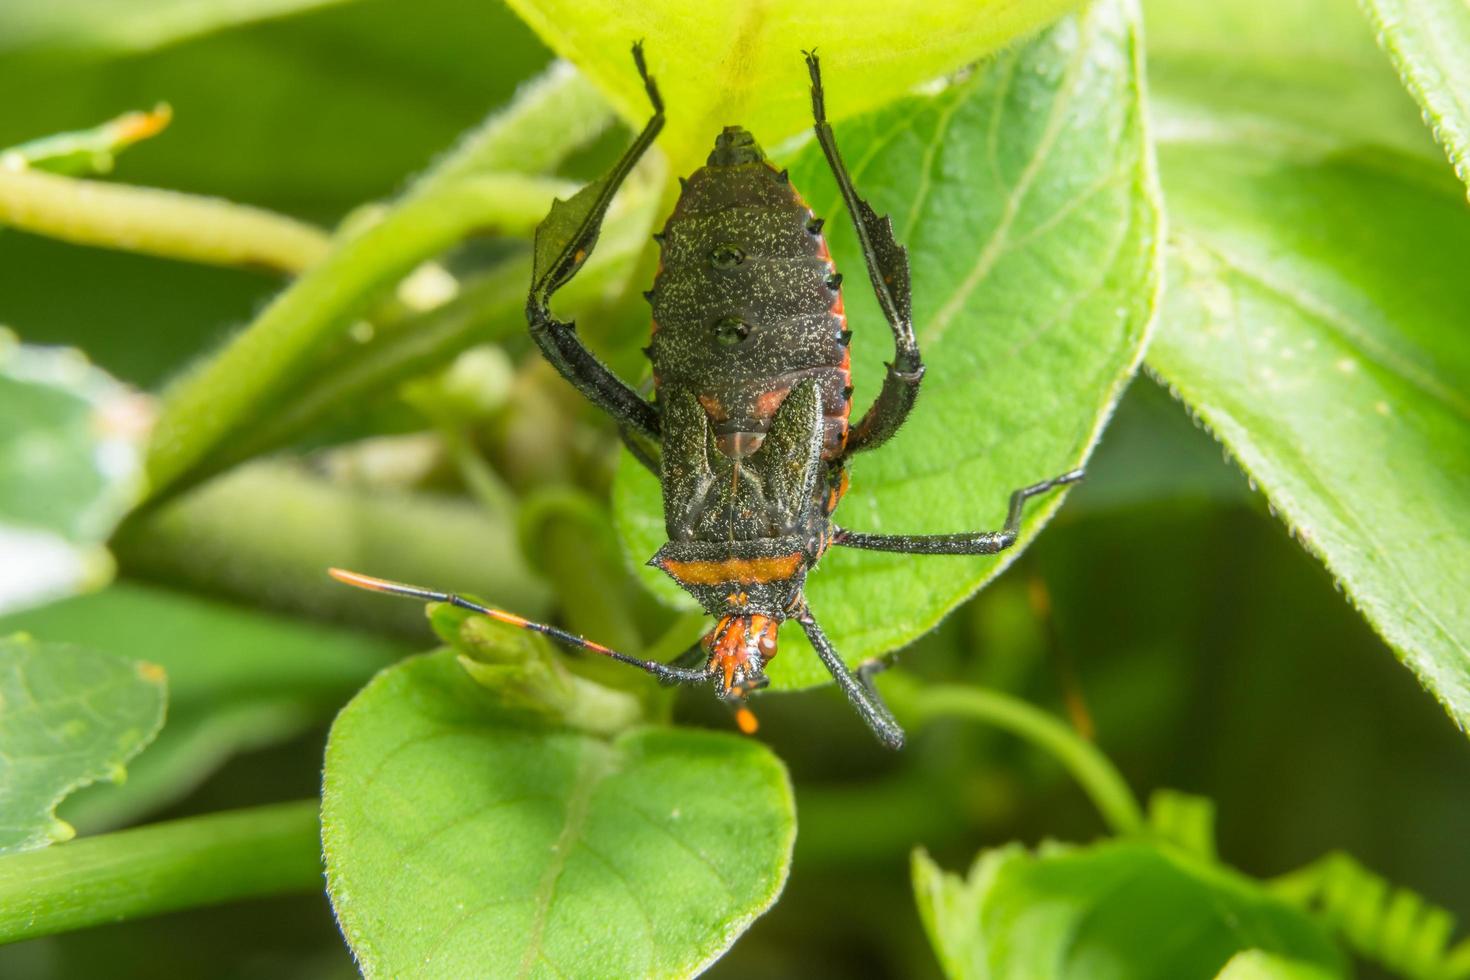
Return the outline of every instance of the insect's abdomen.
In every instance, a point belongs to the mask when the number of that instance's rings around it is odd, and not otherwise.
[[[830,459],[840,451],[846,439],[851,391],[846,328],[840,289],[818,221],[784,175],[770,167],[747,132],[730,126],[718,138],[708,165],[690,176],[661,237],[661,264],[650,298],[653,308],[653,341],[649,351],[661,400],[672,386],[691,391],[710,417],[720,451],[741,458],[759,449],[777,409],[794,386],[809,376],[818,380],[824,417],[824,456]]]

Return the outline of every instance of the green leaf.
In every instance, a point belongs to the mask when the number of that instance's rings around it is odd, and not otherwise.
[[[151,741],[163,723],[166,694],[164,670],[148,662],[134,662],[79,647],[36,642],[22,633],[0,640],[0,854],[34,849],[73,836],[74,830],[54,816],[55,806],[74,790],[103,778],[118,782],[125,776],[124,764]]]
[[[0,554],[0,613],[99,586],[111,576],[114,563],[102,544],[143,491],[141,445],[152,411],[146,401],[86,362],[77,351],[21,345],[9,332],[0,327],[0,418],[7,422],[0,430]]]
[[[405,661],[381,674],[338,716],[327,749],[322,818],[329,891],[342,929],[366,975],[623,976],[692,976],[718,957],[776,897],[784,884],[795,832],[792,793],[783,766],[760,743],[689,729],[632,728],[610,741],[558,727],[538,726],[465,675],[449,651]]]
[[[1328,566],[1352,601],[1463,728],[1470,720],[1470,607],[1463,601],[1470,579],[1462,542],[1470,535],[1470,404],[1463,381],[1470,372],[1470,342],[1458,326],[1470,301],[1470,282],[1463,274],[1470,250],[1463,189],[1442,166],[1386,149],[1352,146],[1355,137],[1301,131],[1294,120],[1265,117],[1255,129],[1238,126],[1233,102],[1220,107],[1196,91],[1163,117],[1160,159],[1171,223],[1170,285],[1149,364],[1231,451],[1301,542]],[[1329,101],[1330,90],[1281,82],[1282,104]],[[1336,82],[1343,103],[1372,105],[1356,75],[1341,73]]]
[[[1077,7],[1075,0],[1030,0],[1018,4],[995,0],[944,0],[909,9],[896,18],[891,4],[876,0],[844,3],[840,16],[815,0],[796,0],[778,5],[706,4],[693,7],[670,0],[632,5],[608,1],[590,3],[565,0],[510,0],[510,4],[552,49],[579,67],[630,121],[643,122],[650,112],[628,50],[632,42],[642,38],[650,68],[666,100],[668,121],[660,145],[679,171],[701,163],[720,127],[739,122],[769,147],[812,126],[802,49],[820,48],[834,119],[883,106],[920,84],[986,55]]]
[[[1103,2],[994,60],[934,95],[916,97],[839,127],[837,136],[858,188],[880,214],[890,214],[912,260],[914,321],[928,369],[915,412],[893,441],[853,462],[851,491],[834,517],[840,525],[867,532],[939,533],[1000,527],[1012,490],[1067,471],[1085,459],[1140,356],[1153,310],[1160,218],[1142,115],[1135,10],[1128,2]],[[808,580],[810,605],[850,664],[901,646],[925,632],[1014,558],[919,558],[835,549]],[[852,329],[855,411],[863,411],[879,387],[893,344],[867,283],[850,225],[819,149],[813,143],[794,161],[791,178],[826,219],[837,267],[848,270],[845,300]],[[666,538],[656,480],[625,458],[614,494],[621,528],[635,562],[650,556]],[[828,679],[798,630],[787,628],[772,673],[776,686],[805,687]],[[1058,493],[1028,507],[1027,538],[1062,502]],[[649,568],[646,580],[664,596],[681,595],[673,584]]]
[[[1031,854],[1017,844],[981,854],[966,880],[943,871],[921,850],[914,853],[913,873],[920,914],[947,976],[954,978],[1049,980],[1068,978],[1139,980],[1213,977],[1240,951],[1259,950],[1310,964],[1329,976],[1347,975],[1341,954],[1310,918],[1277,899],[1257,883],[1234,872],[1168,848],[1139,841],[1113,841],[1086,848],[1050,844]]]
[[[61,815],[85,834],[114,827],[180,798],[234,754],[280,742],[327,718],[381,667],[408,650],[375,636],[288,618],[130,581],[121,581],[102,591],[0,619],[0,635],[17,630],[160,665],[169,677],[169,721],[149,750],[132,764],[124,784],[97,784],[66,800]]]
[[[1373,23],[1380,43],[1388,53],[1405,84],[1423,110],[1435,136],[1451,160],[1462,182],[1470,186],[1470,6],[1462,0],[1361,0]]]

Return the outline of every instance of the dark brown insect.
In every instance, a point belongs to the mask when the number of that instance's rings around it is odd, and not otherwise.
[[[668,541],[651,560],[697,599],[718,622],[696,645],[668,664],[631,657],[560,630],[447,594],[334,570],[335,577],[359,587],[455,604],[641,668],[667,683],[711,682],[748,733],[756,727],[744,699],[769,683],[764,669],[775,654],[779,623],[794,619],[858,712],[884,744],[898,749],[904,735],[870,682],[877,660],[850,671],[813,617],[802,594],[806,575],[830,546],[930,555],[995,554],[1015,543],[1025,500],[1082,478],[1079,470],[1015,491],[1002,530],[939,535],[876,535],[844,530],[830,520],[847,487],[847,463],[853,454],[878,447],[898,430],[914,405],[924,370],[911,322],[909,263],[887,217],[880,217],[854,190],[826,118],[818,58],[807,53],[816,135],[852,216],[873,288],[895,339],[895,354],[876,402],[852,425],[849,343],[840,285],[816,216],[743,128],[730,126],[717,136],[708,162],[688,178],[662,233],[660,268],[648,297],[653,309],[651,358],[656,399],[648,402],[583,347],[571,324],[553,318],[549,299],[587,260],[614,192],[663,126],[663,103],[637,44],[632,53],[655,113],[609,175],[554,207],[538,229],[527,315],[532,337],[563,376],[616,420],[631,451],[661,478]]]

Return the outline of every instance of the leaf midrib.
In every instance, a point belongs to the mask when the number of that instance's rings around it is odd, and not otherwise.
[[[581,739],[577,771],[567,803],[563,827],[553,848],[553,856],[542,876],[534,899],[535,909],[531,933],[517,973],[518,978],[527,978],[537,962],[545,959],[543,944],[545,927],[556,896],[556,887],[566,868],[570,852],[579,840],[586,823],[595,789],[616,769],[616,754],[610,747],[591,739]]]

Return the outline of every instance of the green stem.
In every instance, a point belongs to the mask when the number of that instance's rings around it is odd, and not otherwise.
[[[472,592],[531,617],[544,615],[550,603],[547,589],[528,568],[510,525],[490,522],[476,504],[462,499],[400,492],[368,492],[335,484],[283,464],[261,463],[235,471],[170,506],[153,511],[126,525],[112,543],[123,570],[140,577],[235,596],[255,603],[420,636],[424,635],[423,607],[346,588],[326,577],[326,567],[339,566],[445,589]]]
[[[514,175],[468,177],[412,197],[367,228],[339,239],[327,256],[284,291],[249,328],[202,367],[168,391],[149,449],[148,468],[155,495],[180,489],[196,466],[283,391],[308,380],[302,374],[312,354],[328,341],[342,335],[354,321],[367,313],[383,292],[425,260],[454,244],[474,230],[514,236],[527,236],[546,213],[553,196],[570,192],[565,182]]]
[[[12,170],[0,166],[0,223],[76,244],[104,247],[215,265],[264,267],[293,273],[314,264],[328,252],[328,237],[315,227],[272,212],[219,199],[163,190],[72,178],[32,169]]]
[[[261,896],[318,890],[323,887],[316,799],[172,821],[83,839],[31,852],[0,858],[0,944],[181,909]]]
[[[965,717],[997,726],[1046,750],[1066,768],[1087,793],[1113,832],[1121,836],[1138,833],[1143,827],[1143,811],[1120,773],[1098,748],[1078,735],[1058,718],[1018,698],[991,690],[954,685],[925,686],[904,675],[881,675],[879,681],[899,717],[921,726],[942,717]]]
[[[528,176],[522,168],[547,168],[601,129],[610,117],[584,82],[564,70],[555,70],[525,89],[515,105],[492,118],[416,183],[408,194],[368,227],[344,227],[326,256],[272,303],[247,330],[168,393],[149,448],[148,469],[155,497],[172,494],[200,477],[196,471],[243,433],[287,392],[305,386],[313,373],[313,357],[369,311],[382,293],[424,261],[476,231],[527,237],[548,211],[552,196],[576,189],[563,182]]]

